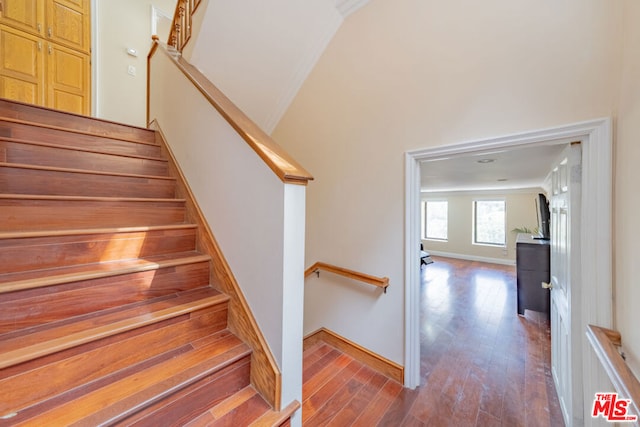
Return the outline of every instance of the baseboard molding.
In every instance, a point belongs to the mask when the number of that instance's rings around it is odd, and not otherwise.
[[[435,256],[439,256],[448,258],[461,259],[470,261],[474,261],[490,263],[505,265],[515,265],[515,260],[484,257],[462,254],[451,253],[438,251],[434,251],[429,249],[425,249],[430,255]]]
[[[388,377],[402,384],[404,381],[404,367],[369,350],[347,339],[328,329],[323,327],[307,335],[304,339],[304,350],[319,342],[324,342],[330,345]]]

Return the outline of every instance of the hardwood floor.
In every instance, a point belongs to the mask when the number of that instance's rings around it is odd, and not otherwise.
[[[406,389],[324,343],[320,343],[306,350],[304,355],[303,422],[304,426],[372,426],[564,426],[550,371],[550,337],[549,322],[544,314],[527,311],[523,317],[517,315],[516,300],[515,267],[435,257],[435,263],[422,268],[421,295],[421,386],[415,390]]]

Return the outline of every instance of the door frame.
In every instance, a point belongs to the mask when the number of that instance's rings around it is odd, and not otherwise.
[[[612,236],[613,179],[612,152],[612,129],[610,117],[550,128],[454,144],[407,151],[405,155],[405,358],[405,387],[416,388],[420,382],[420,282],[419,255],[420,231],[420,162],[462,154],[504,149],[521,148],[536,145],[555,145],[579,141],[582,145],[582,185],[580,246],[582,303],[580,309],[583,315],[581,321],[572,326],[572,332],[583,337],[582,355],[591,351],[585,336],[586,325],[591,324],[611,328],[613,319],[612,308]],[[584,381],[583,388],[585,393],[594,387],[592,376],[598,360],[587,356],[582,369]],[[587,398],[583,392],[583,399]]]

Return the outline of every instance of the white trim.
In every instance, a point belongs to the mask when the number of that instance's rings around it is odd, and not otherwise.
[[[489,263],[504,265],[515,265],[515,260],[476,256],[472,255],[452,253],[439,251],[435,251],[430,249],[425,249],[430,255],[439,256],[450,258]]]
[[[404,386],[413,389],[420,385],[420,324],[419,320],[420,314],[420,237],[421,232],[420,221],[420,204],[421,200],[420,189],[420,172],[419,161],[413,154],[408,152],[405,156],[405,191],[405,281],[405,335]]]
[[[161,17],[166,19],[172,22],[173,20],[173,16],[171,16],[166,12],[152,4],[151,7],[151,36],[157,35],[157,25],[158,21]],[[161,41],[166,41],[165,39]]]
[[[336,0],[336,8],[341,14],[345,18],[350,14],[354,12],[358,9],[365,5],[370,0]]]
[[[90,3],[91,29],[91,53],[90,57],[91,61],[91,114],[95,117],[100,117],[100,114],[98,100],[99,95],[98,90],[98,81],[99,77],[98,70],[98,15],[97,0],[91,0]]]
[[[605,327],[612,327],[612,197],[613,193],[612,144],[611,122],[608,117],[574,124],[463,143],[410,151],[405,154],[405,305],[405,386],[413,388],[420,384],[419,330],[420,320],[419,299],[419,250],[417,225],[419,225],[420,161],[433,158],[493,149],[524,147],[533,144],[558,144],[578,141],[582,142],[582,187],[583,193],[581,209],[581,275],[582,304],[578,309],[582,314],[582,321],[573,326],[575,333],[583,337],[583,355],[590,351],[585,336],[585,326],[590,323]],[[582,371],[585,391],[592,389],[592,372],[598,368],[592,358],[586,358]]]

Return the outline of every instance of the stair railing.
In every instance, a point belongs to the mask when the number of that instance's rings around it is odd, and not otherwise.
[[[363,282],[383,289],[385,294],[389,283],[389,277],[379,277],[333,265],[321,262],[317,262],[305,270],[305,278],[314,273],[319,277],[320,271],[322,270],[346,277],[350,279]]]
[[[615,389],[619,393],[621,398],[631,400],[632,412],[640,417],[640,383],[626,363],[624,353],[619,350],[622,345],[620,332],[592,325],[588,325],[587,330],[587,337],[603,367]]]
[[[182,52],[184,47],[191,37],[192,29],[193,15],[201,2],[201,0],[178,0],[174,14],[171,30],[167,44],[175,48],[178,52]]]

